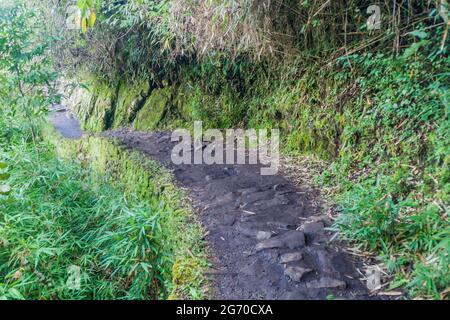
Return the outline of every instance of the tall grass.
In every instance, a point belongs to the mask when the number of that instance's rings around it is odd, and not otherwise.
[[[52,83],[57,76],[47,50],[53,42],[40,22],[46,19],[44,12],[27,1],[19,1],[6,5],[0,4],[0,128],[0,299],[152,299],[183,296],[198,298],[203,297],[203,268],[206,264],[202,236],[204,232],[192,218],[186,223],[191,212],[184,198],[175,191],[165,198],[153,191],[154,183],[161,182],[145,168],[129,161],[123,163],[118,149],[100,164],[109,170],[112,159],[122,171],[110,179],[106,172],[95,171],[95,162],[84,167],[81,163],[59,159],[55,148],[44,141],[42,127],[47,115],[47,107],[60,99]],[[189,280],[172,279],[172,275],[187,266],[191,260],[197,261],[182,275]],[[164,188],[174,189],[167,171],[156,169],[159,177],[166,177]],[[77,148],[78,144],[58,141],[59,147]],[[126,180],[127,171],[133,171],[132,179]],[[100,146],[94,145],[92,150],[98,150]],[[168,204],[167,199],[174,201]]]
[[[0,298],[51,299],[150,299],[166,296],[162,276],[170,271],[169,259],[160,244],[161,231],[159,221],[163,210],[157,201],[150,203],[127,201],[119,189],[113,188],[74,164],[64,163],[57,159],[52,148],[42,143],[37,149],[26,143],[12,148],[9,152],[1,154],[9,165],[9,183],[13,190],[11,194],[0,198]],[[80,288],[75,288],[70,281],[78,267],[80,271]]]

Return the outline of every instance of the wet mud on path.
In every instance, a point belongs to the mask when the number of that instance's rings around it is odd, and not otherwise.
[[[59,133],[66,138],[71,139],[78,139],[82,137],[83,133],[80,127],[79,122],[74,116],[71,112],[64,107],[60,105],[53,105],[51,108],[51,113],[49,119],[50,122]]]
[[[303,190],[296,186],[281,175],[269,176],[261,176],[259,165],[174,165],[171,160],[171,151],[176,143],[171,142],[170,132],[136,132],[123,129],[101,133],[103,137],[116,139],[127,148],[139,151],[164,165],[172,171],[180,186],[188,191],[194,207],[207,231],[206,239],[213,255],[212,268],[207,274],[211,279],[212,299],[326,299],[330,297],[348,299],[370,299],[365,285],[358,279],[362,276],[355,270],[359,263],[350,255],[341,250],[338,242],[330,241],[333,234],[325,229],[330,226],[330,221],[326,215],[321,214],[320,208],[314,205],[317,195],[309,190]],[[77,121],[62,111],[52,117],[51,122],[62,135],[68,138],[76,138],[82,135]]]

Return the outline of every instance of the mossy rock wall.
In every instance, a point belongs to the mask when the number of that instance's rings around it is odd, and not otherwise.
[[[63,96],[62,104],[74,112],[78,115],[80,119],[84,119],[88,114],[88,109],[92,96],[91,90],[87,87],[82,86],[78,86],[75,88],[67,89],[63,84],[59,90],[65,93]]]
[[[161,89],[152,89],[149,81],[145,80],[135,84],[120,83],[116,85],[112,85],[104,83],[91,82],[86,88],[80,87],[67,93],[68,97],[62,102],[76,113],[84,130],[91,132],[98,132],[110,129],[125,127],[132,127],[137,130],[151,130],[157,128],[171,104],[174,88],[169,86]]]
[[[130,85],[126,83],[121,83],[119,86],[116,105],[114,116],[114,120],[111,127],[114,128],[129,126],[136,116],[136,114],[146,103],[148,97],[150,93],[150,85],[149,81],[145,80],[135,85]]]
[[[116,107],[117,91],[115,87],[112,87],[105,83],[100,83],[93,81],[88,81],[87,83],[74,89],[64,92],[66,97],[62,102],[77,115],[82,128],[86,131],[99,132],[107,129],[111,127],[111,121],[113,120]]]
[[[342,159],[349,163],[370,162],[379,159],[385,162],[397,157],[414,159],[419,154],[423,154],[435,147],[413,142],[417,136],[409,133],[419,131],[430,131],[421,119],[414,119],[414,115],[421,114],[419,110],[401,114],[397,110],[403,100],[383,88],[406,86],[411,93],[420,90],[420,82],[410,77],[410,67],[399,61],[395,66],[395,73],[370,77],[362,75],[358,77],[343,72],[339,67],[321,70],[319,65],[303,70],[301,76],[295,75],[295,81],[287,78],[273,80],[260,71],[252,74],[252,82],[246,87],[229,85],[232,80],[220,74],[220,69],[197,78],[182,77],[168,87],[151,89],[146,81],[132,85],[124,83],[117,86],[94,85],[91,89],[92,97],[90,102],[84,104],[75,101],[81,122],[86,130],[96,131],[129,126],[140,131],[181,127],[192,127],[194,121],[201,120],[205,128],[281,128],[282,146],[284,153],[302,153],[313,154],[327,160]],[[427,100],[427,106],[435,108],[427,112],[444,125],[434,114],[444,114],[442,104],[438,101],[437,94],[424,94],[422,98]],[[435,137],[437,133],[446,131],[444,126],[440,131],[434,131],[426,142],[443,140]],[[395,127],[403,128],[407,123],[408,129],[403,131],[404,138]],[[416,98],[408,92],[408,101]],[[386,71],[394,67],[381,65]],[[375,85],[380,82],[380,89]],[[402,75],[396,78],[393,74]]]
[[[167,88],[153,90],[151,94],[147,99],[142,109],[138,112],[133,124],[134,129],[143,131],[156,129],[163,118],[164,114],[172,96],[171,87],[165,87]]]
[[[278,88],[261,93],[255,92],[255,96],[242,99],[237,97],[234,92],[225,90],[216,96],[209,94],[196,84],[187,82],[179,85],[151,90],[148,80],[132,85],[124,83],[114,86],[103,84],[92,84],[88,90],[84,89],[76,90],[67,103],[77,114],[84,130],[94,132],[123,127],[131,127],[136,130],[145,131],[168,127],[185,126],[192,126],[193,121],[202,120],[205,127],[214,128],[245,127],[277,127],[281,129],[284,137],[284,148],[288,151],[312,152],[326,159],[337,155],[340,141],[339,137],[343,127],[347,125],[339,96],[339,83],[331,81],[325,85],[328,91],[322,92],[314,82],[314,78],[306,77],[294,86]]]

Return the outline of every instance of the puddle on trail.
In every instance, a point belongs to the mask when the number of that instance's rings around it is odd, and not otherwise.
[[[63,106],[59,105],[55,105],[51,107],[50,111],[49,119],[51,123],[58,132],[64,137],[70,139],[78,139],[83,136],[83,132],[80,127],[79,122],[73,114]]]

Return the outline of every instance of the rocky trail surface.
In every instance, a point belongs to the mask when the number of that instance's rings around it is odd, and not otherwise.
[[[270,176],[261,176],[259,165],[174,165],[171,160],[171,152],[174,145],[169,132],[136,132],[124,129],[104,132],[102,136],[120,141],[126,148],[137,150],[161,163],[172,171],[180,186],[188,191],[194,207],[207,231],[206,239],[213,254],[212,269],[209,274],[212,280],[212,298],[224,299],[326,299],[331,297],[346,299],[370,299],[367,289],[359,279],[361,275],[357,271],[358,262],[351,256],[342,250],[338,242],[330,241],[332,233],[326,230],[330,225],[330,219],[321,213],[320,207],[314,205],[317,195],[309,190],[303,190],[280,175]],[[61,109],[50,118],[54,126],[66,138],[76,138],[82,135],[77,121]]]

